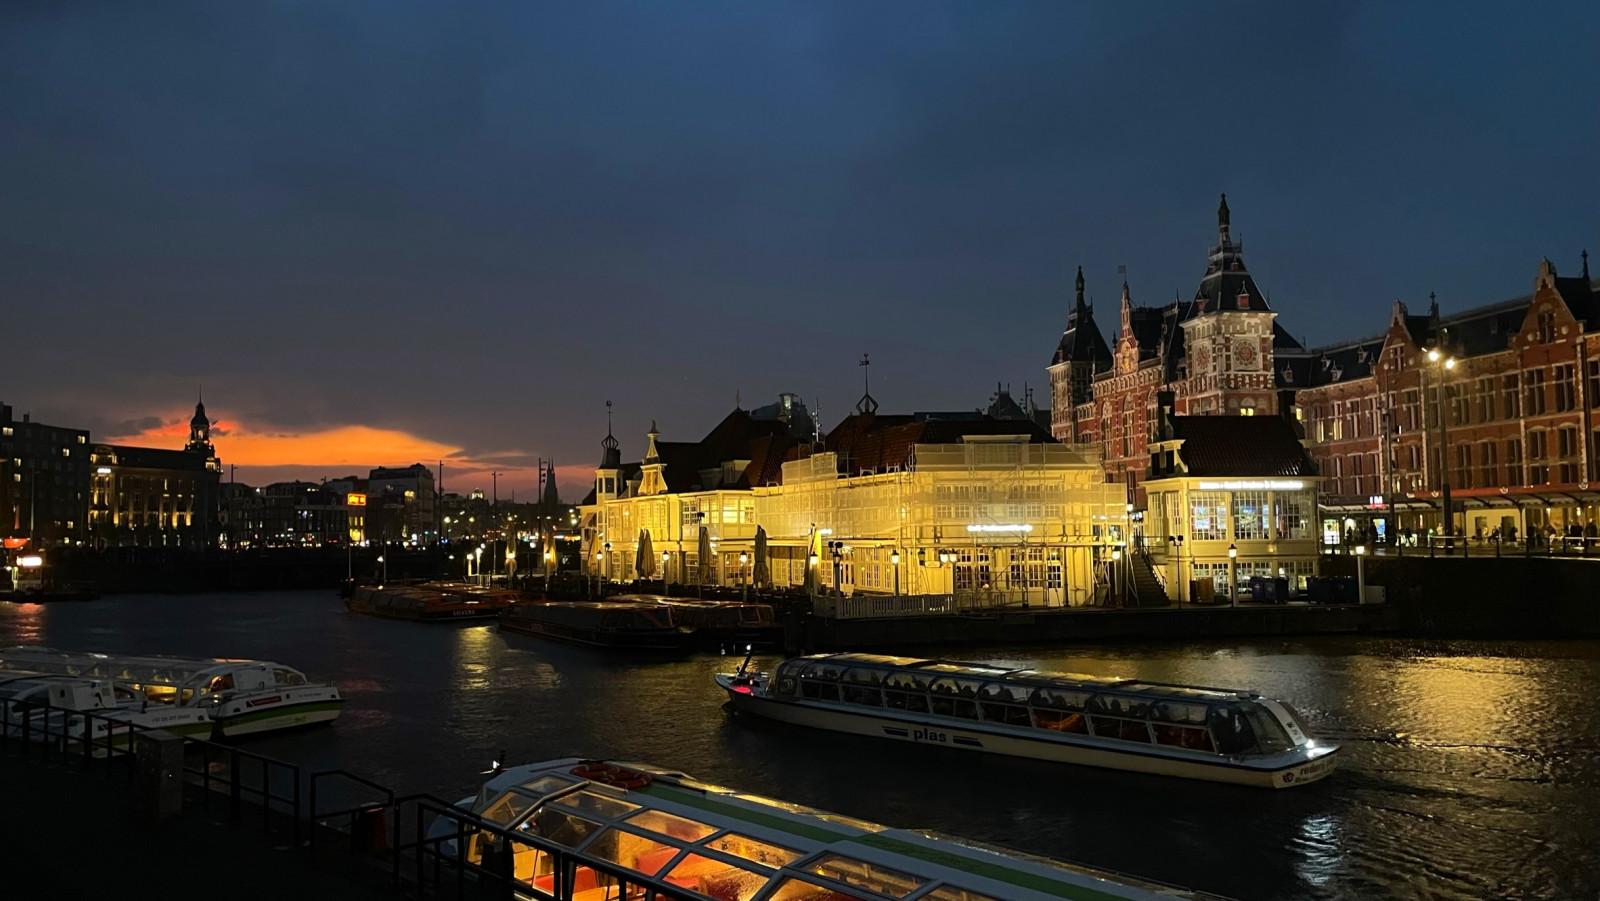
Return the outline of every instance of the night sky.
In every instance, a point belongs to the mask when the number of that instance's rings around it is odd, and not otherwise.
[[[597,460],[610,398],[625,456],[637,458],[652,417],[669,440],[697,439],[741,398],[748,408],[797,391],[833,425],[860,396],[860,354],[872,354],[873,392],[886,412],[982,407],[997,381],[1047,394],[1045,367],[1068,314],[1074,270],[1081,263],[1103,327],[1113,326],[1122,264],[1137,303],[1192,296],[1214,239],[1217,195],[1226,191],[1249,264],[1287,329],[1314,345],[1379,332],[1396,297],[1418,308],[1434,290],[1446,312],[1527,293],[1541,256],[1575,275],[1581,250],[1600,251],[1600,4],[1003,3],[379,3],[6,3],[0,10],[0,399],[47,422],[90,427],[95,437],[178,446],[199,385],[219,426],[218,453],[247,482],[364,472],[369,465],[446,459],[446,489],[489,488],[488,468],[502,469],[501,490],[531,493],[533,459],[555,457],[569,497]]]

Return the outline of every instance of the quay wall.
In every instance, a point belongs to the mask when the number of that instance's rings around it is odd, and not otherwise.
[[[82,585],[104,594],[144,592],[175,593],[209,591],[335,588],[352,572],[357,580],[376,581],[382,567],[377,561],[380,550],[370,548],[356,548],[352,554],[337,548],[294,548],[230,551],[215,550],[203,552],[172,548],[116,548],[100,551],[77,549],[52,553],[53,576],[57,584]],[[391,547],[386,555],[388,579],[431,578],[461,573],[460,560],[449,560],[447,551],[438,549],[397,550]]]
[[[801,645],[790,650],[821,651],[876,649],[900,646],[983,644],[1023,644],[1121,639],[1126,640],[1184,640],[1205,638],[1385,632],[1395,629],[1395,615],[1384,605],[1342,606],[1296,606],[1255,605],[1238,607],[1026,611],[844,620],[808,616],[786,638]]]
[[[1439,557],[1416,556],[1367,558],[1364,564],[1367,584],[1385,586],[1388,606],[1394,608],[1399,629],[1406,634],[1429,637],[1558,639],[1600,638],[1600,559],[1507,556]],[[1324,557],[1323,574],[1355,576],[1357,570],[1353,557]]]

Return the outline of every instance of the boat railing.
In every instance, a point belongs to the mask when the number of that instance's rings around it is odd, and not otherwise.
[[[831,619],[855,619],[949,614],[964,609],[976,609],[976,605],[961,604],[954,594],[929,594],[925,595],[860,595],[840,597],[824,596],[816,598],[813,604],[813,615]]]

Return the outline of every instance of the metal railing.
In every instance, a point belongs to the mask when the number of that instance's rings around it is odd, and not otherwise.
[[[97,759],[104,759],[106,776],[120,776],[131,781],[134,776],[134,735],[147,729],[113,715],[57,707],[45,701],[24,701],[0,701],[0,748],[24,757],[39,756],[41,760],[80,764],[83,770],[90,771]]]
[[[311,777],[309,785],[309,816],[310,826],[309,845],[312,850],[317,849],[319,828],[325,826],[329,821],[343,819],[347,820],[347,832],[354,838],[364,823],[371,829],[377,815],[395,806],[395,794],[392,789],[378,783],[342,769],[316,772]],[[379,793],[383,796],[382,802],[369,801],[329,811],[321,810],[319,803],[323,782],[333,779],[339,779]],[[352,841],[352,850],[360,850]]]
[[[299,845],[302,825],[301,772],[300,766],[203,739],[185,738],[183,772],[187,785],[199,788],[201,810],[209,812],[216,796],[226,796],[229,818],[237,822],[243,818],[245,804],[251,803],[259,806],[261,832],[269,835],[274,829],[273,813],[288,817],[293,844]],[[248,781],[245,763],[260,775],[259,783]],[[274,782],[281,784],[286,780],[289,786],[288,791],[274,791]],[[198,766],[191,763],[196,757],[200,761]],[[217,768],[225,762],[225,769]]]

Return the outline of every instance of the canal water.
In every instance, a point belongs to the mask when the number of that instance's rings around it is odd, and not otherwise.
[[[402,790],[463,797],[503,750],[513,764],[569,755],[630,759],[681,769],[699,778],[893,825],[923,827],[1245,899],[1353,898],[1593,898],[1600,894],[1600,642],[1436,642],[1370,637],[966,649],[953,656],[1095,674],[1250,688],[1291,701],[1322,735],[1342,743],[1341,768],[1332,778],[1300,789],[1275,792],[977,756],[966,752],[811,732],[729,718],[711,676],[738,659],[705,656],[672,662],[629,661],[478,626],[426,625],[350,616],[330,591],[203,596],[125,596],[78,604],[0,605],[0,645],[39,643],[64,649],[274,659],[336,683],[347,698],[346,712],[333,727],[246,741],[247,748],[316,768],[347,768]]]

